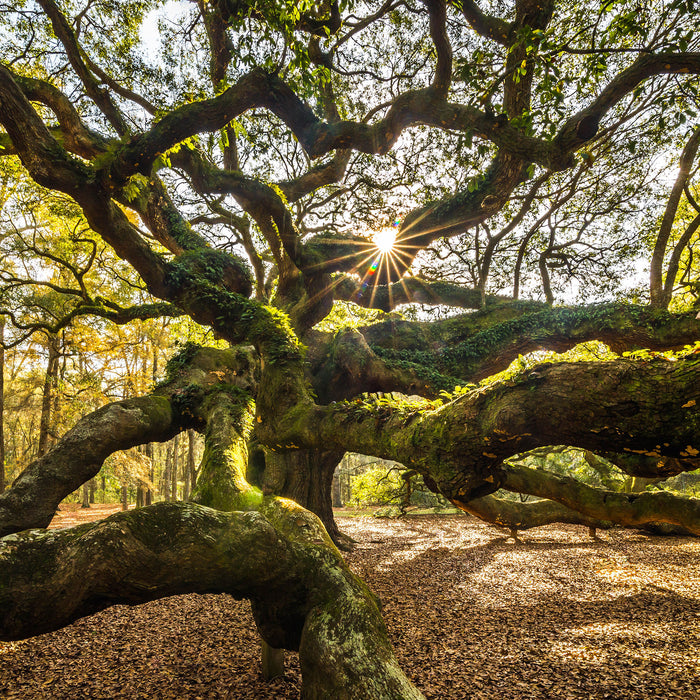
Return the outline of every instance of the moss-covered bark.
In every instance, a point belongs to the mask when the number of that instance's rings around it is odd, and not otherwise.
[[[562,477],[546,471],[509,464],[506,470],[505,487],[511,490],[550,499],[588,518],[603,520],[630,527],[637,527],[652,523],[662,522],[681,526],[693,534],[700,535],[700,499],[683,497],[664,491],[633,493],[623,493],[592,487],[570,477]]]
[[[528,302],[514,302],[434,323],[424,323],[388,321],[361,329],[369,345],[391,366],[410,361],[446,375],[459,377],[466,381],[477,381],[505,369],[516,357],[541,349],[562,352],[586,341],[599,340],[618,353],[643,348],[654,350],[679,349],[700,339],[700,324],[695,318],[695,313],[672,314],[664,310],[616,303],[574,308],[538,309]]]
[[[221,512],[193,504],[165,503],[115,515],[101,522],[58,531],[29,531],[0,539],[0,637],[5,640],[18,639],[59,628],[78,618],[117,603],[134,604],[178,593],[197,592],[224,592],[251,599],[263,635],[272,646],[299,649],[303,676],[302,698],[352,698],[356,700],[418,699],[423,697],[401,672],[392,652],[374,595],[348,569],[317,518],[290,501],[268,497],[258,512]]]
[[[560,504],[545,499],[533,502],[522,503],[501,498],[490,495],[466,502],[452,501],[461,509],[487,522],[516,531],[529,529],[555,523],[579,524],[594,528],[610,526],[609,522],[589,517]]]
[[[317,515],[324,525],[329,535],[337,546],[346,547],[349,539],[341,533],[335,521],[332,508],[331,489],[334,471],[343,456],[344,451],[327,451],[320,449],[312,450],[295,450],[283,452],[266,451],[264,471],[260,478],[260,484],[264,493],[278,495],[289,498]]]
[[[487,494],[506,480],[501,467],[504,458],[546,445],[565,444],[603,453],[613,451],[645,456],[643,476],[652,476],[648,459],[657,459],[663,475],[668,474],[669,458],[681,470],[697,469],[700,450],[700,361],[696,354],[676,361],[659,359],[650,361],[619,360],[610,362],[551,364],[531,370],[521,376],[474,390],[437,409],[385,398],[340,402],[325,407],[300,405],[277,421],[275,434],[265,434],[270,446],[282,449],[291,445],[308,448],[319,446],[357,451],[399,461],[427,476],[446,497],[465,501]]]
[[[149,396],[117,402],[101,408],[85,417],[46,454],[35,461],[20,474],[9,489],[0,496],[0,536],[31,527],[47,527],[61,500],[98,473],[104,460],[114,452],[148,442],[168,440],[181,430],[169,396]]]
[[[261,502],[263,492],[247,483],[246,476],[248,457],[247,445],[252,427],[254,406],[250,395],[242,391],[234,392],[223,390],[214,393],[206,400],[200,410],[206,424],[205,445],[196,485],[191,497],[193,502],[223,511],[255,509]]]

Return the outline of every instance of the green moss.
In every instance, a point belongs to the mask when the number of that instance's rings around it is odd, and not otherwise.
[[[151,395],[147,402],[139,403],[139,409],[148,416],[148,423],[151,425],[166,425],[172,422],[172,417],[174,410],[170,399],[164,396]]]
[[[181,287],[192,283],[192,277],[211,284],[218,284],[224,282],[228,279],[235,280],[246,280],[252,286],[252,273],[250,269],[242,260],[223,251],[200,247],[193,250],[186,250],[170,264],[166,283],[175,287]]]
[[[185,369],[189,366],[196,355],[203,347],[193,342],[187,342],[179,346],[178,350],[167,362],[165,368],[165,377],[162,383],[170,382],[178,378]]]

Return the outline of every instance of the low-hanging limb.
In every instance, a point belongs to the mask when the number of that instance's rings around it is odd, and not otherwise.
[[[508,500],[493,495],[489,495],[466,502],[459,502],[459,507],[466,512],[492,524],[507,528],[514,532],[556,523],[560,523],[584,525],[590,528],[602,528],[609,527],[611,522],[589,517],[558,503],[545,499],[525,503]]]
[[[271,646],[299,649],[303,699],[375,700],[379,698],[418,700],[423,697],[400,670],[387,636],[375,597],[346,565],[315,517],[290,501],[269,497],[258,512],[221,512],[189,503],[165,503],[117,514],[105,520],[59,531],[28,531],[0,539],[0,639],[19,639],[66,626],[73,620],[118,603],[136,604],[180,593],[224,592],[251,599],[258,628]]]
[[[17,478],[9,489],[0,495],[0,536],[32,527],[47,527],[61,500],[98,473],[105,459],[114,452],[149,442],[167,440],[198,420],[196,413],[199,405],[211,393],[216,395],[222,385],[250,389],[256,382],[256,362],[251,352],[241,348],[226,350],[200,348],[195,352],[185,349],[185,356],[174,360],[171,380],[147,396],[111,403],[85,416],[47,453],[30,464]]]
[[[616,524],[634,527],[656,522],[670,523],[681,526],[696,535],[700,535],[700,499],[681,497],[667,491],[632,493],[622,493],[589,486],[574,478],[560,476],[544,470],[528,468],[522,465],[508,464],[505,468],[504,488],[553,500],[589,518],[611,521]]]

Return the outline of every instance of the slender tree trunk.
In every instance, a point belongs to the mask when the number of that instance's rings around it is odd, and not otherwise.
[[[172,459],[171,470],[171,501],[178,501],[178,473],[179,451],[179,435],[176,435],[173,439]]]
[[[340,477],[336,470],[333,475],[332,488],[332,504],[334,508],[342,507],[343,503],[341,496],[341,488]]]
[[[196,481],[195,445],[196,439],[195,431],[192,428],[187,431],[188,442],[187,461],[185,472],[185,481],[187,493],[183,498],[183,500],[189,500],[191,494],[195,487]]]
[[[144,507],[146,504],[146,500],[145,495],[147,490],[145,485],[143,481],[139,478],[137,483],[136,494],[136,508]],[[137,448],[140,454],[145,454],[146,450],[145,446],[142,445]]]
[[[4,338],[4,328],[5,322],[4,317],[0,316],[0,494],[5,490],[5,450],[4,427],[4,369],[5,361]]]
[[[156,488],[155,473],[155,451],[153,442],[146,445],[146,455],[151,459],[151,464],[149,474],[150,485],[145,496],[145,504],[150,505],[155,502],[155,494],[152,489]],[[153,385],[157,384],[158,366],[158,349],[156,343],[152,342],[152,377]]]
[[[47,345],[48,349],[48,361],[43,388],[42,399],[42,406],[39,430],[39,439],[37,452],[37,456],[42,456],[47,452],[49,443],[49,431],[51,419],[51,410],[53,402],[53,395],[56,389],[56,385],[58,376],[60,351],[59,353],[59,340],[54,334],[48,337]]]
[[[56,374],[52,388],[51,409],[49,413],[48,431],[48,444],[47,449],[51,447],[58,439],[58,423],[61,393],[59,389],[63,384],[65,376],[67,357],[65,350],[66,346],[65,329],[62,333],[61,338],[57,338],[56,346],[58,354],[56,361]]]
[[[88,482],[89,484],[89,503],[94,505],[95,501],[95,495],[96,487],[95,478],[93,478]]]
[[[128,510],[128,503],[129,505],[128,496],[128,486],[124,483],[121,488],[121,500],[122,510],[124,511]]]
[[[154,501],[154,495],[152,490],[155,486],[155,452],[153,443],[148,443],[146,446],[146,456],[150,459],[149,476],[150,484],[146,491],[145,498],[145,505],[151,505]]]
[[[81,508],[90,508],[89,482],[85,482],[82,487],[82,501]]]
[[[170,489],[171,483],[172,453],[172,442],[168,442],[166,450],[165,465],[162,476],[162,483],[163,485],[161,490],[165,501],[171,501],[171,493]]]

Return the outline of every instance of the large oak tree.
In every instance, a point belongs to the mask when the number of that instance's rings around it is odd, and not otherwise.
[[[10,640],[52,629],[116,602],[134,603],[186,591],[224,591],[251,598],[260,633],[271,646],[300,650],[305,698],[420,698],[393,658],[375,598],[348,570],[331,540],[342,541],[329,508],[332,471],[346,449],[398,461],[421,474],[428,486],[468,512],[515,529],[557,521],[636,526],[663,521],[700,535],[700,504],[668,493],[623,494],[592,487],[515,457],[535,449],[564,445],[584,449],[591,462],[641,477],[665,477],[700,468],[699,324],[692,306],[699,290],[694,257],[700,214],[696,196],[700,20],[693,0],[569,2],[546,0],[323,2],[29,0],[1,4],[0,164],[17,163],[44,196],[61,198],[92,231],[50,258],[64,267],[64,283],[50,286],[61,304],[24,306],[18,290],[44,284],[30,258],[48,256],[31,241],[15,249],[2,274],[7,346],[38,330],[54,334],[78,316],[97,316],[118,324],[165,315],[187,315],[230,345],[228,349],[187,346],[171,361],[167,379],[150,394],[108,405],[84,417],[0,497],[0,636]],[[117,450],[170,437],[191,427],[204,433],[206,448],[191,504],[159,504],[61,533],[42,533],[60,500],[98,472],[104,459]],[[133,305],[95,292],[85,280],[99,239],[136,272],[148,297]],[[607,345],[605,359],[545,364],[486,382],[520,356],[538,350],[566,351],[590,340]],[[500,488],[543,498],[521,505],[492,496]],[[394,232],[394,244],[380,249],[374,232]],[[431,307],[402,317],[394,310],[405,304]],[[647,288],[632,276],[648,260]]]

